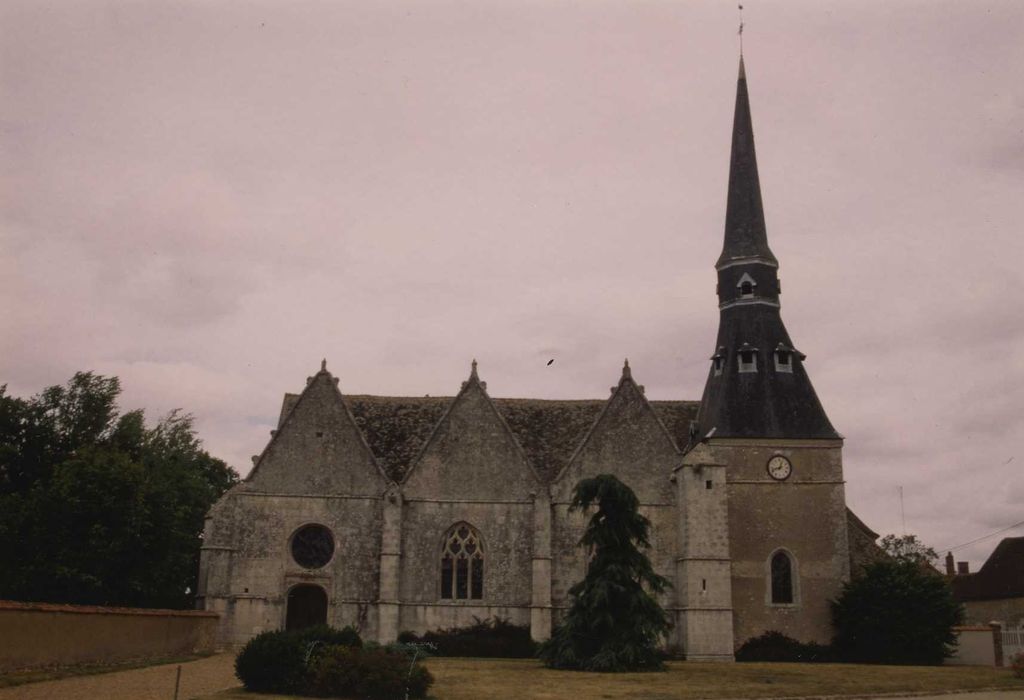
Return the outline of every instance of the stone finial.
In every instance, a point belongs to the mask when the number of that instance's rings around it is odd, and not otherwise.
[[[471,369],[470,380],[478,380],[478,364],[476,359],[473,359],[471,363]]]
[[[324,358],[321,363],[321,372],[326,372],[327,370],[326,363],[326,359]]]
[[[632,378],[630,366],[627,357],[624,361],[622,372],[622,379]]]

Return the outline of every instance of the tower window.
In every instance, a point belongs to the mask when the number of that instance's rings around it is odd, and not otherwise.
[[[751,346],[745,342],[738,352],[739,373],[757,373],[757,348]]]
[[[441,556],[441,599],[483,599],[484,561],[483,549],[478,532],[465,522],[457,524],[450,529],[443,542]]]
[[[750,298],[754,296],[755,290],[757,284],[748,273],[744,273],[737,284],[740,298]]]
[[[794,603],[793,576],[793,568],[791,559],[785,551],[777,551],[770,560],[770,570],[771,604],[789,605]]]

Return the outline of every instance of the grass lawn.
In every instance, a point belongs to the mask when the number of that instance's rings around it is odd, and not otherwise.
[[[1008,670],[983,667],[918,667],[815,664],[781,664],[670,662],[665,673],[603,674],[547,670],[536,660],[496,659],[432,658],[425,663],[437,680],[430,695],[438,700],[561,700],[614,699],[675,700],[706,698],[760,698],[795,696],[888,694],[995,688],[1024,690],[1024,681],[1015,679]],[[290,697],[247,693],[240,688],[208,696],[202,700],[278,698]]]

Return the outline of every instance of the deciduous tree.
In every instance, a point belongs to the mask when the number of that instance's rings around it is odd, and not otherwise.
[[[892,559],[867,565],[861,575],[846,583],[840,596],[832,605],[832,615],[835,632],[833,644],[839,656],[845,660],[866,663],[917,664],[938,665],[955,650],[956,640],[952,628],[963,620],[963,609],[953,598],[950,588],[944,577],[917,561]]]
[[[205,452],[196,436],[191,416],[175,411],[148,428],[142,410],[118,414],[117,401],[121,389],[118,379],[80,371],[64,386],[50,387],[31,399],[12,397],[0,386],[0,562],[0,599],[162,607],[190,607],[194,596],[203,521],[209,506],[239,478],[229,466]]]

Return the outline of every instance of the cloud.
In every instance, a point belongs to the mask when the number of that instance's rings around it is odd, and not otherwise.
[[[717,322],[713,265],[721,246],[736,60],[734,8],[716,4],[544,3],[247,4],[131,5],[96,2],[8,2],[0,10],[0,335],[0,381],[27,395],[87,368],[122,376],[125,407],[145,407],[153,417],[177,406],[194,413],[207,447],[245,472],[276,420],[282,393],[300,389],[325,355],[344,392],[453,395],[476,356],[493,395],[603,398],[627,356],[650,398],[700,398]],[[863,4],[837,10],[806,1],[748,10],[745,50],[770,242],[782,265],[783,315],[832,421],[844,435],[848,501],[870,526],[889,533],[904,527],[896,490],[902,484],[907,527],[935,546],[958,543],[1014,522],[1024,430],[1024,327],[1015,300],[1020,258],[1021,69],[1019,2]],[[976,566],[995,542],[964,549]]]

